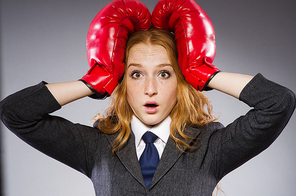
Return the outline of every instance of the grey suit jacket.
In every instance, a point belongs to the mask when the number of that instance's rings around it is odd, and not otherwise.
[[[147,189],[144,181],[139,163],[137,159],[134,141],[134,136],[132,135],[124,148],[117,152],[112,156],[108,157],[106,161],[108,164],[107,170],[100,170],[93,176],[99,176],[103,174],[103,177],[92,180],[98,195],[211,195],[212,192],[218,181],[214,175],[214,173],[210,174],[210,165],[208,161],[210,160],[212,155],[207,155],[208,146],[204,145],[200,148],[191,152],[183,152],[177,149],[173,140],[169,138],[161,159],[149,187]],[[196,137],[201,136],[201,129],[189,128]],[[107,141],[111,145],[115,138],[115,135],[105,135]],[[214,130],[222,127],[221,123],[214,123],[208,126]],[[203,141],[210,140],[205,136]],[[112,169],[110,167],[110,162],[113,162]],[[194,145],[201,142],[197,140]],[[121,187],[127,187],[124,189]]]
[[[145,186],[140,167],[137,159],[133,134],[129,139],[125,146],[113,155],[111,146],[117,134],[107,135],[95,128],[73,123],[63,118],[48,114],[61,108],[43,83],[22,90],[8,97],[0,102],[0,117],[5,125],[20,138],[35,148],[52,157],[83,173],[91,179],[94,185],[96,195],[193,195],[210,196],[218,181],[228,173],[264,150],[277,138],[287,123],[295,108],[295,95],[289,90],[266,79],[259,74],[244,88],[239,99],[253,108],[247,114],[238,118],[232,123],[225,127],[218,123],[211,123],[203,127],[186,127],[186,133],[194,137],[193,141],[189,141],[191,145],[201,145],[197,149],[184,152],[179,151],[170,137],[168,141],[149,188]]]

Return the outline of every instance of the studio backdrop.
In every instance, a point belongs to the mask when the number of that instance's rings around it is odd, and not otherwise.
[[[7,0],[1,2],[1,99],[16,91],[43,81],[52,83],[77,80],[83,76],[89,68],[87,63],[85,42],[89,24],[101,8],[108,4],[111,0],[49,0]],[[204,9],[211,19],[215,28],[217,51],[214,64],[224,71],[254,75],[260,72],[267,78],[285,86],[296,92],[296,22],[296,2],[289,0],[222,0],[195,0]],[[21,195],[40,196],[94,196],[94,191],[90,180],[85,176],[37,151],[23,142],[1,124],[3,187],[5,196],[17,196]],[[220,183],[220,187],[227,196],[264,196],[295,195],[296,169],[296,120],[294,114],[283,132],[275,142],[265,151],[225,177]],[[74,122],[91,125],[93,116],[97,113],[103,113],[110,100],[96,100],[85,98],[65,106],[59,111],[53,114],[62,116]],[[206,92],[212,102],[215,115],[220,116],[220,120],[225,126],[239,116],[244,114],[250,109],[236,99],[216,91]],[[153,0],[140,0],[152,11],[157,1]]]

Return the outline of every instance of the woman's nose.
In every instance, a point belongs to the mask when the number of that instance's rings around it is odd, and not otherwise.
[[[145,87],[144,91],[145,95],[152,96],[157,94],[158,93],[157,90],[157,81],[154,80],[156,79],[150,78],[146,80],[145,83]]]

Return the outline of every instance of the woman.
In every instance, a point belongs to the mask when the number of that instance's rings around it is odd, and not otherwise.
[[[255,78],[249,76],[220,72],[210,82],[208,86],[222,91],[240,99],[255,107],[255,111],[250,111],[248,115],[240,118],[226,128],[216,123],[211,123],[206,126],[186,129],[186,135],[192,136],[187,139],[192,147],[189,153],[184,152],[176,147],[170,139],[164,142],[167,146],[167,153],[162,155],[159,167],[163,167],[155,174],[158,179],[148,188],[143,186],[143,181],[139,176],[139,166],[136,158],[135,141],[140,140],[131,135],[127,138],[126,145],[113,154],[110,145],[114,145],[115,138],[118,133],[110,134],[105,134],[93,128],[80,125],[76,125],[61,118],[49,116],[48,113],[53,112],[61,106],[82,97],[93,95],[92,91],[81,81],[53,84],[41,84],[24,90],[11,96],[1,103],[1,117],[5,124],[29,144],[49,155],[82,172],[92,179],[97,195],[139,195],[147,193],[154,195],[161,195],[160,191],[170,195],[210,195],[219,180],[229,172],[268,147],[278,135],[294,110],[295,99],[289,90],[268,81],[258,74]],[[144,42],[131,46],[127,60],[126,73],[122,82],[116,89],[114,96],[119,96],[127,100],[135,116],[133,120],[128,117],[126,119],[148,128],[160,126],[165,122],[169,115],[182,115],[173,113],[178,101],[178,88],[183,88],[192,90],[188,84],[186,88],[181,85],[184,81],[177,66],[176,58],[172,62],[169,57],[175,57],[159,45],[148,44]],[[159,109],[143,108],[142,104],[150,100],[157,102]],[[166,35],[156,31],[155,38],[160,39]],[[37,105],[41,105],[34,112],[31,108]],[[126,92],[126,96],[122,96],[121,87]],[[148,33],[143,31],[138,36]],[[138,130],[133,130],[136,136]],[[188,124],[195,125],[195,121]]]
[[[13,94],[0,103],[1,118],[8,127],[21,138],[34,147],[62,162],[82,172],[92,180],[97,195],[210,195],[219,180],[228,173],[259,153],[270,145],[280,133],[288,121],[295,107],[295,98],[293,93],[287,89],[267,80],[260,73],[254,77],[237,74],[219,72],[207,82],[206,86],[223,92],[238,98],[254,108],[246,115],[238,119],[226,127],[214,122],[211,113],[210,105],[204,95],[196,90],[184,80],[182,73],[178,66],[176,50],[174,39],[170,33],[162,30],[152,30],[136,32],[129,40],[126,48],[125,73],[121,83],[117,86],[113,95],[114,99],[106,118],[102,118],[95,128],[72,123],[62,118],[48,115],[66,104],[83,97],[95,94],[85,82],[79,81],[65,83],[49,84],[42,83]],[[149,185],[144,180],[138,160],[144,150],[144,145],[141,136],[147,129],[157,134],[159,138],[155,143],[160,159],[157,168]],[[206,105],[209,111],[203,110]]]

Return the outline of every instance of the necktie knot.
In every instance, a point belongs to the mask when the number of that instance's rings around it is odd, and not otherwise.
[[[142,137],[142,138],[146,144],[150,143],[154,143],[155,141],[158,137],[156,135],[149,131],[147,131]]]

